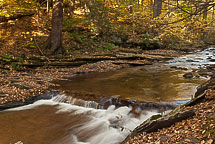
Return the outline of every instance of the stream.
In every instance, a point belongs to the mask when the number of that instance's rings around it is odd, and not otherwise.
[[[155,114],[165,114],[171,111],[178,105],[189,101],[195,93],[197,86],[208,80],[208,77],[198,76],[189,79],[182,77],[186,73],[196,69],[215,64],[215,48],[208,48],[208,49],[196,51],[185,56],[179,57],[164,63],[156,63],[152,65],[137,67],[132,67],[119,70],[113,72],[99,73],[79,74],[65,80],[58,81],[54,81],[58,86],[54,88],[63,92],[49,100],[40,100],[25,106],[5,110],[0,112],[0,143],[5,144],[82,144],[118,144],[137,126],[150,117]]]

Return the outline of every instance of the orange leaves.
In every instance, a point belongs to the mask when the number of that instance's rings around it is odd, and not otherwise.
[[[161,142],[166,144],[181,143],[194,143],[209,144],[213,144],[215,141],[215,110],[214,108],[215,102],[214,98],[213,100],[207,101],[191,107],[187,107],[190,109],[195,109],[196,111],[196,116],[190,119],[179,122],[172,126],[171,127],[162,129],[157,132],[155,132],[147,134],[142,134],[136,137],[127,143],[127,144],[138,143],[159,143]],[[145,139],[149,137],[151,138],[149,139]]]

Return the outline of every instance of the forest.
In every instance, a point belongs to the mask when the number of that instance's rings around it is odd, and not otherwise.
[[[199,1],[195,0],[191,0],[187,1],[183,0],[168,0],[164,1],[158,0],[94,0],[87,1],[83,0],[64,0],[54,1],[50,0],[46,1],[40,0],[1,0],[0,7],[1,7],[0,18],[0,22],[5,22],[27,16],[33,16],[28,24],[28,28],[24,29],[23,32],[10,31],[8,23],[1,26],[2,27],[9,28],[1,30],[1,43],[7,42],[10,35],[17,38],[12,42],[14,46],[18,46],[21,42],[23,47],[31,48],[40,47],[39,52],[45,54],[64,53],[68,54],[81,53],[86,50],[89,51],[110,51],[118,47],[134,47],[142,49],[157,49],[161,48],[170,49],[185,49],[191,47],[199,47],[205,44],[215,44],[214,34],[215,36],[214,20],[215,2],[212,0],[203,0]],[[22,27],[22,23],[11,22],[10,25],[17,25],[17,27]]]
[[[215,21],[215,0],[0,0],[0,144],[7,144],[128,144],[136,144],[149,143],[164,144],[186,143],[213,144],[215,140]]]

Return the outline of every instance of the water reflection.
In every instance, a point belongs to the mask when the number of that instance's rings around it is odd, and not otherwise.
[[[182,77],[185,71],[181,70],[177,70],[171,69],[167,67],[162,67],[154,65],[152,66],[137,67],[129,68],[113,72],[103,73],[93,73],[85,75],[78,75],[69,79],[69,81],[57,81],[54,83],[60,84],[60,89],[65,91],[71,96],[80,98],[88,101],[90,96],[95,102],[101,100],[101,97],[109,97],[116,96],[122,98],[131,100],[132,99],[140,101],[146,101],[159,102],[163,101],[166,102],[170,101],[190,99],[195,92],[196,91],[196,87],[204,81],[202,78],[196,78],[187,80]]]

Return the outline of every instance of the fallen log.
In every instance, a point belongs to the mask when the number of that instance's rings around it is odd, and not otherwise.
[[[7,17],[5,16],[0,16],[0,23],[3,22],[8,22],[9,20],[13,20],[21,18],[27,16],[31,16],[35,14],[35,12],[31,11],[26,11],[22,12],[18,14],[14,14]]]

